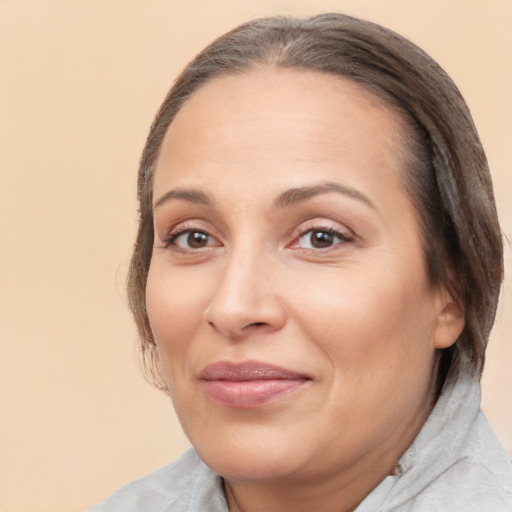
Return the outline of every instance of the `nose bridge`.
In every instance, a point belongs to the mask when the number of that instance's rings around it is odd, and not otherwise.
[[[284,310],[270,277],[272,273],[272,261],[254,240],[246,240],[231,247],[226,256],[223,269],[218,281],[217,288],[205,313],[205,320],[218,331],[231,338],[240,338],[256,329],[268,331],[280,328],[285,320]]]

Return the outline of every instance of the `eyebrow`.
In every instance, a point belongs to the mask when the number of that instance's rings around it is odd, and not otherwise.
[[[211,207],[215,203],[209,196],[202,192],[198,190],[194,189],[174,189],[169,191],[163,195],[154,203],[153,208],[154,209],[158,208],[163,204],[169,201],[174,200],[182,200],[193,203]]]
[[[332,192],[338,193],[360,201],[373,209],[377,209],[374,204],[366,195],[355,189],[333,182],[327,182],[317,185],[294,188],[287,190],[278,196],[274,203],[276,208],[285,208],[307,200],[316,196]]]
[[[376,209],[374,204],[366,195],[355,189],[333,182],[326,182],[321,184],[288,189],[279,195],[274,202],[274,207],[279,208],[285,208],[308,200],[316,196],[333,192],[341,194],[360,201],[372,208]],[[195,189],[172,189],[160,197],[154,204],[153,209],[160,207],[163,204],[173,200],[181,200],[209,207],[214,205],[213,199],[202,191]]]

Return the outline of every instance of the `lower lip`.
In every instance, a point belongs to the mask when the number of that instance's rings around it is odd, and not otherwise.
[[[216,380],[204,381],[207,395],[211,400],[220,405],[233,408],[245,408],[245,409],[258,407],[274,401],[302,387],[308,381],[305,379],[275,379],[269,380],[232,381]]]

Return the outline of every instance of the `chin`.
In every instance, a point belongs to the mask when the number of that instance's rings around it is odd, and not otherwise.
[[[269,455],[268,453],[254,457],[250,454],[232,453],[225,454],[221,456],[212,456],[200,453],[200,457],[210,468],[223,477],[231,481],[250,482],[259,482],[267,480],[278,480],[286,478],[295,472],[294,465]]]
[[[262,431],[262,426],[258,427],[259,435],[247,435],[238,443],[236,436],[227,433],[223,440],[216,441],[213,436],[208,438],[202,443],[193,443],[201,459],[213,470],[227,479],[237,481],[259,481],[284,478],[299,471],[301,466],[300,455],[305,453],[297,446],[293,447],[291,443],[285,441],[280,434],[280,439],[273,439]]]

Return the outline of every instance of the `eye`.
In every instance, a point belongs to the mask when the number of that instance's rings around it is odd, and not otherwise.
[[[171,234],[168,239],[166,245],[167,247],[171,245],[183,250],[193,250],[220,245],[216,240],[216,239],[206,232],[199,230],[188,229],[186,230],[182,230]]]
[[[304,249],[327,249],[340,243],[353,241],[352,239],[335,230],[329,229],[311,229],[300,236],[295,246]]]

